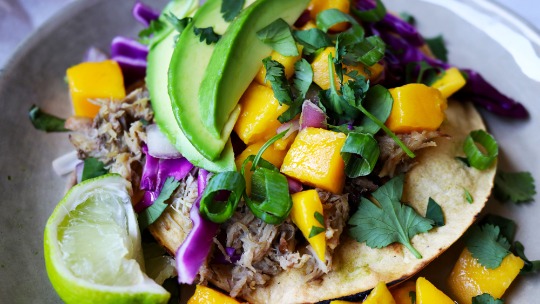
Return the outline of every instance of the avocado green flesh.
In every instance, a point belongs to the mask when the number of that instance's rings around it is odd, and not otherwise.
[[[146,80],[154,113],[154,119],[156,123],[169,140],[183,156],[196,166],[201,167],[209,171],[216,172],[235,170],[234,155],[230,141],[226,145],[224,151],[218,159],[211,161],[206,158],[194,147],[181,130],[172,111],[171,102],[168,94],[167,81],[167,76],[169,63],[173,54],[175,39],[177,35],[177,31],[170,31],[170,33],[159,43],[154,46],[149,53],[147,59],[148,63]]]
[[[168,3],[162,11],[158,19],[166,26],[157,32],[155,32],[148,47],[152,50],[156,45],[169,36],[170,33],[174,31],[173,26],[167,21],[165,16],[170,13],[180,19],[184,17],[189,15],[197,9],[199,0],[173,0]]]
[[[225,34],[217,44],[210,60],[198,93],[200,108],[205,110],[203,121],[205,127],[211,134],[216,135],[222,133],[225,128],[230,114],[235,108],[242,95],[254,78],[261,67],[261,61],[271,53],[272,48],[259,40],[256,33],[280,17],[290,24],[295,22],[308,5],[309,0],[259,0],[243,11],[232,23]]]
[[[229,111],[226,118],[227,122],[224,125],[223,131],[215,135],[210,133],[204,126],[202,117],[207,114],[207,109],[199,107],[198,94],[200,85],[216,44],[209,44],[200,41],[200,37],[194,34],[193,27],[201,28],[212,27],[217,34],[223,34],[230,24],[224,21],[220,13],[222,0],[209,0],[197,11],[191,23],[186,28],[178,39],[172,58],[169,70],[168,88],[174,115],[177,121],[187,138],[198,151],[205,157],[211,160],[218,160],[229,138],[235,123],[240,113],[239,107],[236,111]],[[246,5],[254,1],[247,0]]]

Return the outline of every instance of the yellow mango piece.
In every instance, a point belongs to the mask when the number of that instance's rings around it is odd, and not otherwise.
[[[280,63],[284,66],[284,70],[286,78],[289,79],[292,77],[295,72],[295,63],[301,59],[302,49],[303,51],[303,46],[298,44],[297,48],[298,48],[299,55],[295,56],[284,56],[279,53],[280,52],[274,51],[270,54],[272,59]],[[271,87],[271,82],[265,82],[266,72],[265,66],[262,66],[255,78],[255,80],[257,83]]]
[[[398,133],[408,133],[413,131],[432,130],[437,130],[443,122],[445,116],[444,112],[447,107],[447,101],[441,94],[439,90],[419,83],[412,83],[397,88],[389,89],[394,101],[391,113],[386,122],[386,126],[392,131]]]
[[[320,188],[333,193],[338,194],[342,194],[345,179],[344,162],[340,154],[341,149],[345,142],[346,138],[345,134],[317,128],[306,128],[298,133],[281,166],[281,172],[286,175],[296,179],[307,185]]]
[[[332,9],[337,9],[341,11],[346,14],[350,14],[350,5],[351,5],[349,0],[312,0],[308,6],[308,10],[310,10],[310,13],[313,20],[316,20],[317,15],[321,12],[325,10]],[[329,31],[340,32],[346,30],[349,26],[348,22],[342,22],[344,23],[339,23],[331,27]]]
[[[447,70],[442,77],[434,82],[431,87],[438,89],[441,93],[444,98],[448,98],[463,87],[466,83],[465,79],[458,68],[453,67]]]
[[[414,281],[410,280],[399,285],[391,290],[392,295],[396,303],[397,304],[412,304],[411,298],[410,295],[411,292],[416,292],[416,284]]]
[[[206,286],[198,285],[197,284],[194,295],[188,300],[187,304],[239,304],[241,303],[232,298],[226,295]]]
[[[335,57],[335,47],[328,47],[317,55],[311,64],[313,71],[313,82],[326,91],[330,88],[330,78],[328,62],[328,55],[331,54]],[[384,68],[381,64],[377,63],[370,67],[367,67],[363,65],[355,66],[349,66],[345,65],[344,67],[347,73],[354,70],[359,74],[372,81],[377,79],[381,74]],[[340,87],[339,80],[334,70],[334,82],[338,90]],[[351,79],[349,76],[344,75],[344,83]]]
[[[416,304],[455,304],[453,300],[452,300],[445,294],[434,286],[433,284],[423,277],[419,277],[416,282]]]
[[[385,283],[381,281],[375,287],[364,301],[363,304],[396,304],[396,303]]]
[[[280,115],[288,109],[288,105],[279,105],[279,102],[275,99],[274,94],[271,88],[253,82],[244,93],[240,101],[241,111],[240,115],[235,125],[234,129],[240,138],[244,143],[249,144],[261,141],[266,141],[276,134],[277,129],[281,124],[277,119]]]
[[[331,304],[355,304],[360,302],[354,302],[339,300],[334,300],[329,303]]]
[[[274,145],[271,145],[263,152],[262,157],[263,159],[271,163],[278,168],[280,168],[282,164],[285,157],[287,151],[283,150],[279,150],[274,147]],[[259,151],[265,142],[259,142],[250,145],[246,147],[242,153],[236,157],[235,161],[237,169],[240,171],[244,162],[249,156],[253,155],[257,155]],[[246,164],[245,168],[246,192],[248,195],[251,194],[251,179],[252,175],[251,168],[251,162]]]
[[[323,207],[318,194],[316,190],[308,190],[306,191],[298,192],[292,195],[291,196],[293,204],[290,215],[292,221],[296,225],[313,248],[316,253],[318,258],[322,261],[325,261],[326,245],[326,240],[324,220],[322,224],[316,219],[315,214],[318,213],[322,216],[324,215],[323,211]],[[321,232],[314,236],[309,237],[313,227],[317,227],[322,228]]]
[[[520,258],[512,254],[506,256],[499,267],[494,269],[489,269],[483,266],[475,259],[467,248],[465,248],[458,259],[448,280],[448,285],[452,293],[459,303],[464,304],[472,303],[472,297],[486,293],[490,294],[495,298],[501,298],[505,292],[524,266],[524,261]]]
[[[72,102],[75,115],[93,118],[97,115],[100,107],[90,102],[89,99],[123,99],[126,94],[124,86],[123,74],[117,62],[112,60],[108,60],[100,62],[84,62],[72,67],[68,68],[66,72]]]
[[[275,141],[273,145],[276,150],[288,150],[294,141],[298,133],[298,131],[295,131],[286,138],[282,138],[276,141]]]
[[[316,24],[314,23],[316,22],[309,20],[311,21],[308,21],[305,25],[300,28],[300,30],[307,30],[315,28],[317,28]]]

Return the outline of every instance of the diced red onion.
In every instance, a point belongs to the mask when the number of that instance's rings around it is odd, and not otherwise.
[[[150,7],[140,2],[137,2],[133,8],[132,13],[135,19],[141,23],[146,26],[149,26],[151,21],[158,19],[159,15],[160,14]]]
[[[104,61],[108,59],[108,57],[104,52],[99,49],[95,47],[90,47],[86,52],[84,56],[84,61],[87,62],[99,62]]]
[[[170,159],[183,157],[180,153],[170,142],[165,135],[164,135],[156,124],[146,126],[147,136],[147,140],[148,152],[151,156],[162,159]]]
[[[283,139],[286,139],[294,133],[294,132],[299,130],[300,128],[300,126],[299,119],[295,119],[281,125],[277,130],[277,134],[283,132],[288,129],[288,132],[284,135]]]
[[[52,166],[56,174],[60,176],[66,175],[67,174],[73,172],[78,164],[83,162],[78,157],[77,151],[73,151],[59,157],[52,162]]]
[[[300,118],[300,130],[309,127],[320,128],[327,129],[327,118],[325,113],[316,105],[307,99],[302,106],[302,110]]]
[[[290,194],[293,194],[299,192],[303,190],[303,186],[302,183],[292,178],[288,177],[287,176],[287,180]]]
[[[207,185],[209,172],[204,169],[200,168],[199,170],[198,177],[198,196],[201,196],[203,192]]]
[[[84,167],[84,162],[81,161],[75,168],[75,171],[77,184],[82,182],[82,178]]]
[[[308,10],[304,10],[304,11],[296,21],[295,20],[294,26],[297,28],[301,28],[311,20],[311,12]]]

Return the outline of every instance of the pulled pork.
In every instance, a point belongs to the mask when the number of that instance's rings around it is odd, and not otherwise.
[[[74,131],[69,137],[71,142],[75,147],[81,160],[90,157],[97,158],[106,165],[110,172],[121,174],[126,179],[139,185],[139,173],[142,167],[142,155],[141,148],[142,142],[146,140],[146,131],[143,121],[151,121],[153,117],[153,112],[150,106],[147,89],[139,88],[132,92],[122,100],[99,99],[93,101],[101,106],[99,112],[93,120],[82,117],[71,117],[66,122],[66,128]]]
[[[406,154],[397,144],[392,138],[385,134],[377,137],[377,140],[379,144],[380,152],[379,161],[383,164],[378,177],[392,177],[401,173],[409,171],[411,167],[415,165],[413,159],[409,158]],[[437,145],[434,139],[442,136],[442,133],[438,131],[427,131],[417,132],[415,131],[411,133],[397,135],[400,140],[412,151],[414,152],[427,147],[432,147]]]
[[[233,248],[237,254],[241,254],[239,260],[226,270],[229,274],[214,274],[214,279],[226,277],[231,296],[235,297],[245,295],[258,286],[263,286],[274,276],[285,270],[296,268],[305,268],[305,281],[313,281],[331,270],[333,250],[338,246],[340,238],[349,216],[349,208],[347,195],[334,195],[328,192],[318,190],[324,209],[327,245],[326,262],[322,262],[318,259],[310,246],[304,243],[298,244],[295,236],[298,234],[297,228],[288,220],[279,225],[271,225],[255,217],[246,206],[242,206],[222,228],[226,239],[225,243],[226,247]],[[215,246],[226,256],[223,244]],[[212,269],[215,272],[220,272],[224,269],[221,265]],[[211,279],[213,275],[204,274]]]

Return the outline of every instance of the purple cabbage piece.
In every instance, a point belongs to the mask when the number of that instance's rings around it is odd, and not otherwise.
[[[292,194],[299,192],[303,190],[303,186],[301,182],[300,182],[295,179],[288,177],[286,177],[287,179],[289,189],[289,193]]]
[[[206,187],[208,181],[208,177],[209,173],[207,170],[201,168],[199,169],[198,178],[198,196],[201,196],[203,192]]]
[[[177,264],[178,280],[179,283],[192,284],[199,270],[209,255],[213,243],[213,239],[217,234],[219,225],[208,220],[202,217],[199,210],[201,195],[207,183],[207,172],[201,169],[199,172],[198,182],[199,190],[198,188],[199,196],[193,205],[190,211],[190,218],[193,224],[193,228],[188,234],[186,238],[177,251],[175,258]]]
[[[148,47],[132,39],[119,36],[114,38],[111,44],[111,59],[117,61],[121,68],[124,78],[124,84],[128,86],[144,78],[146,74]]]
[[[235,249],[231,247],[226,247],[225,250],[227,256],[224,255],[221,251],[217,251],[216,255],[213,258],[212,262],[214,263],[221,264],[226,264],[235,263],[239,260],[240,260],[241,256],[240,254],[236,254]]]
[[[151,21],[158,19],[159,15],[159,13],[150,7],[140,2],[137,2],[133,8],[132,11],[134,18],[146,27],[150,25]]]

